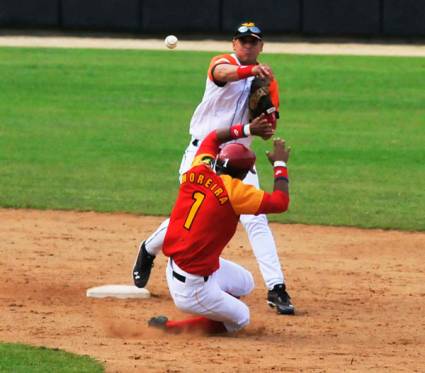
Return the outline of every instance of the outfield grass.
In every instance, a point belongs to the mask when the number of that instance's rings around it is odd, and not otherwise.
[[[173,51],[126,51],[0,48],[0,205],[6,207],[20,207],[109,211],[125,211],[143,214],[168,215],[177,192],[177,172],[182,154],[189,140],[188,125],[192,113],[203,94],[206,67],[214,53]],[[286,138],[293,148],[290,166],[292,201],[290,212],[271,219],[282,222],[391,228],[407,230],[425,230],[425,89],[425,60],[421,58],[325,56],[264,55],[263,61],[271,64],[281,85],[282,111],[278,134]],[[262,154],[271,144],[256,140],[253,147],[259,154],[258,168],[264,188],[271,189],[271,170]]]
[[[79,356],[56,349],[49,349],[41,347],[34,347],[17,344],[0,344],[0,372],[27,373],[27,372],[36,373],[56,372],[67,373],[75,372],[76,373],[97,373],[104,372],[103,366],[92,358],[85,356]]]

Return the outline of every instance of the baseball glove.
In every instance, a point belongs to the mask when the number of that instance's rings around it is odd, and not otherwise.
[[[252,82],[250,92],[248,103],[250,120],[254,119],[263,113],[265,114],[268,120],[272,125],[274,129],[276,126],[276,120],[278,117],[278,113],[274,105],[273,105],[270,93],[270,79],[264,78],[255,77]]]

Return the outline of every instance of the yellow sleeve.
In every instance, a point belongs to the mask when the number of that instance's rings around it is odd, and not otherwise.
[[[264,191],[260,190],[251,185],[245,184],[239,179],[233,178],[228,175],[220,175],[223,181],[229,196],[229,200],[234,210],[237,215],[246,214],[256,214],[260,207],[264,195]]]

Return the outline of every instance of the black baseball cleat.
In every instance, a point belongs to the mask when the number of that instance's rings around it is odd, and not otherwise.
[[[145,287],[149,279],[155,256],[148,253],[145,246],[145,242],[143,242],[140,247],[136,261],[133,268],[133,277],[134,283],[136,287],[141,288]]]
[[[157,328],[162,330],[166,330],[167,328],[166,324],[168,320],[169,319],[165,316],[155,316],[157,317],[152,317],[148,322],[148,326],[151,327]]]
[[[268,292],[267,302],[270,307],[275,308],[278,314],[291,315],[295,314],[295,309],[292,303],[291,304],[291,299],[288,293],[287,293],[285,284],[279,284],[274,286],[274,288]]]

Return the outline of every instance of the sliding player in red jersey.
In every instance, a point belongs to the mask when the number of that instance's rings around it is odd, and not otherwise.
[[[267,156],[274,166],[274,193],[268,193],[242,181],[255,164],[255,154],[240,143],[228,143],[220,150],[219,146],[228,141],[253,135],[268,138],[275,132],[263,113],[250,124],[241,124],[213,131],[205,138],[196,154],[191,168],[183,174],[178,196],[172,212],[163,247],[163,253],[169,257],[167,268],[167,281],[172,298],[179,309],[201,317],[178,321],[169,321],[165,316],[153,317],[148,324],[172,331],[199,328],[212,332],[233,332],[239,330],[249,323],[249,308],[238,298],[250,293],[255,285],[251,273],[237,264],[220,257],[223,250],[234,234],[241,214],[255,214],[280,213],[287,210],[289,202],[287,163],[290,154],[283,140],[278,139],[274,141],[274,151]]]

